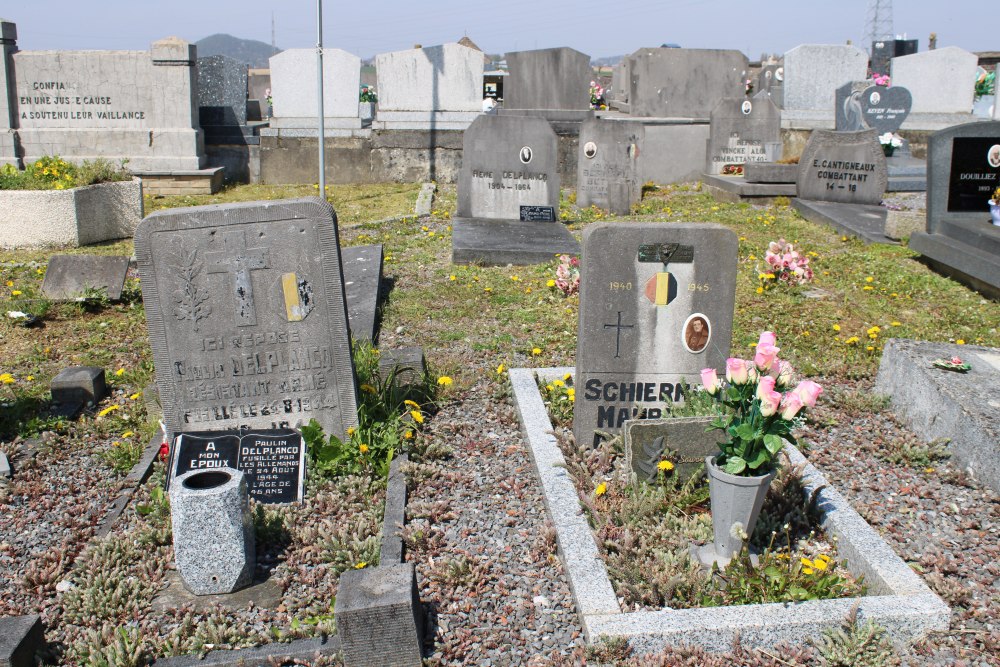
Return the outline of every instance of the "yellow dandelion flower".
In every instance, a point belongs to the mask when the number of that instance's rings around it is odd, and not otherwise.
[[[667,460],[663,460],[658,463],[658,469],[662,471],[669,471],[674,469],[674,465],[671,461]]]
[[[132,437],[135,433],[132,431],[126,431],[121,435],[122,439]]]
[[[120,410],[121,406],[116,404],[103,409],[98,414],[99,417],[103,417],[107,415],[116,410]]]
[[[412,400],[408,399],[407,399],[405,400],[404,401],[404,405],[407,406],[411,407],[415,409],[419,409],[420,405],[416,402]]]
[[[32,381],[34,380],[34,376],[30,375],[29,374],[26,378],[27,381]]]
[[[532,293],[532,289],[530,286],[525,288],[525,294],[530,294]]]
[[[607,486],[605,482],[601,482],[595,489],[595,496],[599,497],[600,496],[605,494],[607,490]]]
[[[763,287],[758,286],[756,289],[756,293],[758,294],[762,294],[764,290]]]
[[[928,467],[923,471],[927,474],[932,474],[934,471],[935,473],[935,468],[931,467]]]
[[[455,281],[457,280],[457,277],[453,274],[449,276],[449,280],[454,282]]]
[[[955,341],[957,345],[962,345],[966,344],[964,339],[959,339]]]
[[[368,452],[370,450],[369,449],[368,445],[362,443],[362,444],[359,445],[359,452],[363,454]]]
[[[571,380],[572,376],[572,373],[567,372],[563,377],[563,381],[567,381]]]
[[[866,350],[870,352],[875,350],[875,347],[870,345],[866,347]]]
[[[9,373],[0,374],[0,383],[5,384],[12,384],[16,382],[16,379]]]
[[[902,324],[898,321],[893,321],[892,323],[891,321],[891,326],[896,327],[902,326],[900,325]]]
[[[113,447],[120,447],[120,444],[122,444],[118,441],[113,441],[112,444]]]
[[[833,330],[838,332],[841,330],[841,326],[838,324],[833,324],[832,329],[833,327]]]
[[[551,392],[555,388],[553,384],[550,383],[546,385],[546,389]]]
[[[549,279],[546,284],[549,288],[555,287],[556,283],[554,279]]]
[[[801,556],[800,561],[801,565],[805,567],[813,567],[813,562],[809,559]]]
[[[361,391],[371,394],[376,394],[376,388],[369,384],[362,384],[360,387]]]
[[[537,356],[541,354],[542,353],[542,349],[537,347],[534,347],[531,352],[532,356]]]
[[[821,554],[814,559],[815,563],[821,561],[826,565],[833,561],[831,558],[825,554]]]
[[[510,276],[510,278],[512,281],[516,282],[520,281],[520,279],[518,275],[514,275]]]
[[[870,285],[865,285],[863,288],[864,291],[872,291],[874,288]]]
[[[411,430],[407,430],[404,434],[404,439],[410,440],[414,438],[414,432]]]
[[[348,427],[348,428],[346,433],[349,438],[353,436],[356,431],[357,430],[353,427]]]
[[[124,368],[120,368],[115,371],[115,375],[119,377],[123,376],[125,372]]]
[[[557,387],[561,387],[565,386],[565,383],[561,380],[557,379],[552,381],[552,385],[556,386]]]
[[[438,385],[448,387],[446,386],[450,386],[453,382],[452,378],[448,376],[440,376],[437,381]]]
[[[129,399],[134,401],[141,397],[141,392],[137,392],[129,396]]]
[[[860,339],[856,336],[852,336],[844,341],[846,345],[852,345],[858,343]]]
[[[871,276],[867,276],[865,279],[865,282],[868,283],[872,283],[874,280],[875,279]]]
[[[354,565],[354,569],[363,569],[367,566],[367,562],[361,561],[363,562],[359,562]]]
[[[501,363],[496,367],[496,372],[497,374],[501,374],[506,370],[506,366],[502,363]]]
[[[421,412],[417,410],[410,410],[410,414],[412,418],[417,424],[421,424],[424,422],[424,418]]]
[[[808,567],[803,567],[802,572],[809,575],[814,574],[815,571],[812,568]]]
[[[9,280],[5,282],[7,287],[12,287],[14,284],[15,283],[11,280]]]

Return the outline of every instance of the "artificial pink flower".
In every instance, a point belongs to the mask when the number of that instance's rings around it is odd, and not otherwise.
[[[714,395],[720,387],[720,383],[715,368],[706,368],[701,371],[701,377],[704,388],[710,395]]]
[[[784,395],[780,406],[782,419],[789,420],[794,418],[804,405],[799,395],[793,392],[789,392]]]
[[[761,333],[758,343],[758,347],[762,345],[767,345],[776,346],[776,336],[773,332],[765,331]]]
[[[726,378],[731,384],[738,385],[744,384],[749,380],[747,368],[747,364],[744,360],[736,358],[729,358],[726,362]]]
[[[772,254],[776,254],[780,252],[782,248],[782,243],[784,243],[784,239],[782,239],[778,242],[773,241],[768,243],[768,252]]]
[[[772,366],[778,361],[777,356],[780,349],[774,346],[773,343],[767,344],[764,343],[764,334],[762,334],[761,341],[756,348],[754,359],[754,363],[758,370],[762,372],[766,372],[770,370]],[[773,341],[773,334],[770,334],[772,339]]]
[[[773,390],[761,391],[765,380],[770,380],[773,387],[773,378],[763,378],[758,388],[758,397],[760,401],[760,412],[762,416],[767,417],[775,414],[780,406],[782,397],[781,393]]]
[[[756,393],[757,398],[761,398],[766,394],[774,392],[775,382],[775,378],[768,376],[760,378]]]
[[[776,379],[776,387],[785,387],[790,384],[792,377],[794,373],[794,369],[789,361],[780,361],[779,363],[775,364],[772,369],[772,373],[777,368]]]
[[[818,384],[809,380],[804,380],[792,391],[800,397],[804,405],[811,408],[815,406],[817,398],[823,391],[822,387]]]

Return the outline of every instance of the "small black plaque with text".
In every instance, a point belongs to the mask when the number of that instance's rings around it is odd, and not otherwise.
[[[249,496],[262,503],[275,504],[301,502],[305,467],[305,448],[301,434],[293,429],[258,430],[178,433],[171,448],[171,479],[192,470],[226,467],[238,469],[246,476]]]
[[[519,208],[521,221],[541,222],[556,222],[555,212],[555,208],[551,206],[544,206],[522,205]]]

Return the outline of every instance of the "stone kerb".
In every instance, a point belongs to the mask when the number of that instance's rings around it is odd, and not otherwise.
[[[269,59],[273,109],[270,125],[272,129],[310,128],[315,131],[317,127],[317,64],[315,49],[286,49]],[[358,102],[361,61],[360,57],[342,50],[325,48],[323,52],[324,108],[324,129],[361,129]]]
[[[891,79],[893,85],[908,88],[912,96],[912,113],[971,113],[974,97],[974,89],[978,60],[977,55],[953,46],[891,59]]]
[[[546,506],[555,525],[560,555],[571,586],[588,642],[592,644],[611,639],[627,639],[637,655],[656,653],[671,645],[692,644],[714,652],[728,652],[738,637],[743,647],[771,647],[782,642],[798,643],[820,636],[825,629],[837,629],[856,604],[860,621],[872,620],[886,628],[896,642],[914,641],[933,631],[946,630],[951,612],[941,599],[909,568],[806,459],[795,448],[787,447],[791,465],[803,465],[806,493],[817,493],[819,506],[824,512],[823,529],[838,539],[838,548],[855,575],[864,574],[872,595],[860,598],[693,609],[670,609],[623,613],[617,600],[563,458],[552,433],[552,426],[536,385],[535,374],[543,381],[561,378],[572,368],[523,369],[510,369],[515,402],[537,474],[541,480]]]
[[[131,237],[143,216],[143,187],[140,179],[136,178],[130,181],[105,183],[66,190],[12,190],[0,191],[0,246],[7,248],[33,247],[51,245],[65,245],[80,246],[104,241]]]

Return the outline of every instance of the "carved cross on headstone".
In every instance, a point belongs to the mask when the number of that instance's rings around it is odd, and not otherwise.
[[[235,317],[237,326],[252,326],[257,324],[254,304],[251,271],[269,268],[269,253],[267,248],[247,248],[244,230],[225,232],[223,236],[224,250],[207,254],[208,273],[234,273],[234,299]]]
[[[621,334],[623,329],[629,329],[634,328],[634,325],[622,325],[622,311],[618,311],[617,316],[617,324],[604,324],[604,329],[615,328],[616,330],[616,349],[615,358],[620,358],[620,350]]]

